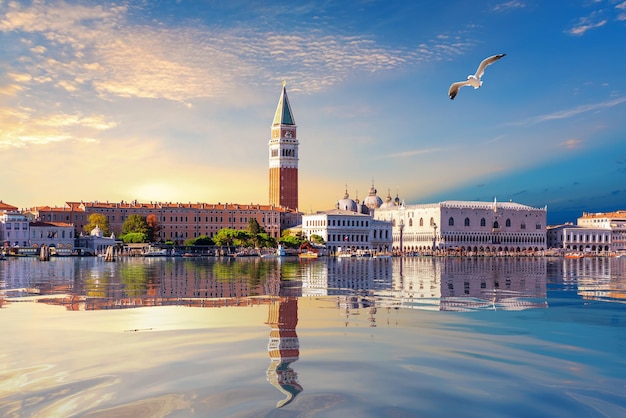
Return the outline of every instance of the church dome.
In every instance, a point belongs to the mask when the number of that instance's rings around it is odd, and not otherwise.
[[[337,202],[337,209],[355,212],[359,211],[356,202],[350,198],[347,190],[347,188],[343,198]]]
[[[373,183],[370,189],[369,194],[364,200],[363,203],[367,208],[371,209],[375,209],[379,208],[383,204],[383,200],[378,196],[377,195],[377,191],[374,186]]]
[[[388,194],[385,201],[380,207],[382,209],[386,209],[395,207],[396,205],[393,200],[389,192]]]
[[[90,233],[91,236],[99,237],[103,237],[103,233],[102,228],[101,230],[97,224],[96,226]]]

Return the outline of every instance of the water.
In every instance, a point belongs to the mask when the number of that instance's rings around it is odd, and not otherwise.
[[[619,417],[626,415],[626,259],[489,258],[320,259],[301,262],[297,259],[123,258],[111,263],[98,258],[57,258],[44,262],[28,257],[0,261],[0,342],[0,417],[72,417],[222,417],[295,416],[318,417],[558,417],[562,416]]]

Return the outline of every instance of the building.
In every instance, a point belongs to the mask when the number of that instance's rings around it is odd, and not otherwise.
[[[297,128],[288,98],[284,81],[283,86],[271,129],[271,138],[269,142],[269,204],[278,207],[289,208],[297,211],[298,207],[298,149]]]
[[[626,251],[626,211],[618,210],[619,211],[604,213],[590,213],[584,212],[582,216],[578,218],[576,226],[570,223],[551,227],[548,228],[548,247],[560,249],[566,252],[575,252],[593,254],[597,254]]]
[[[438,203],[407,205],[403,204],[381,207],[375,210],[374,219],[389,221],[393,224],[393,250],[405,253],[409,252],[456,251],[463,253],[517,253],[527,251],[542,251],[546,249],[546,222],[547,208],[535,208],[512,202],[492,202],[462,201],[446,201]]]
[[[24,247],[29,246],[29,224],[28,219],[25,215],[13,210],[9,210],[0,212],[0,244],[4,247],[12,246],[17,247],[19,246]],[[15,207],[10,207],[4,206],[5,209],[10,209]]]
[[[302,216],[302,229],[303,237],[310,240],[313,235],[321,236],[325,242],[327,251],[333,254],[363,250],[377,252],[390,252],[392,244],[392,222],[374,219],[373,214],[374,207],[379,203],[374,186],[372,185],[373,195],[370,191],[369,200],[365,199],[372,208],[351,199],[346,189],[343,199],[336,203],[335,209],[324,211],[320,211],[314,214],[306,214]]]
[[[64,253],[68,254],[72,253],[75,243],[75,236],[74,225],[62,222],[47,222],[38,221],[29,223],[29,232],[30,238],[28,243],[30,247],[39,248],[45,246],[52,248],[56,248],[58,253]]]
[[[109,229],[119,235],[124,221],[131,215],[139,215],[143,217],[154,216],[159,226],[157,241],[171,241],[182,244],[185,240],[202,236],[214,237],[223,228],[247,230],[251,218],[255,218],[272,238],[279,238],[282,230],[301,223],[301,215],[289,209],[257,204],[246,205],[221,203],[215,204],[200,203],[128,202],[123,201],[118,203],[100,202],[68,202],[62,207],[40,207],[31,209],[39,220],[49,222],[71,222],[76,226],[76,236],[84,231],[84,227],[89,224],[89,215],[96,213],[104,215],[109,223]]]

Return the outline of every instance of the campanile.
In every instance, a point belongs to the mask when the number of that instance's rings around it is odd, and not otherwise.
[[[298,210],[298,148],[297,129],[286,91],[285,82],[283,82],[283,86],[271,129],[271,138],[269,142],[269,204],[271,205],[289,208],[294,210]]]

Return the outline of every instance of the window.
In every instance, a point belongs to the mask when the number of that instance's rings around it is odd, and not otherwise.
[[[481,218],[480,225],[481,227],[485,227],[486,226],[486,222],[485,218]]]
[[[523,230],[527,229],[526,228],[525,222],[522,222],[521,225],[521,229]]]
[[[423,223],[423,218],[420,218],[419,222],[419,226],[421,227],[424,226]]]
[[[511,227],[511,220],[509,219],[507,219],[505,223],[506,228],[507,227]]]
[[[499,228],[499,223],[498,221],[494,221],[493,226],[494,230],[495,229]]]
[[[469,227],[470,225],[470,220],[469,218],[465,218],[464,225],[464,226]]]
[[[454,226],[454,218],[452,217],[450,217],[448,223],[449,226]]]

